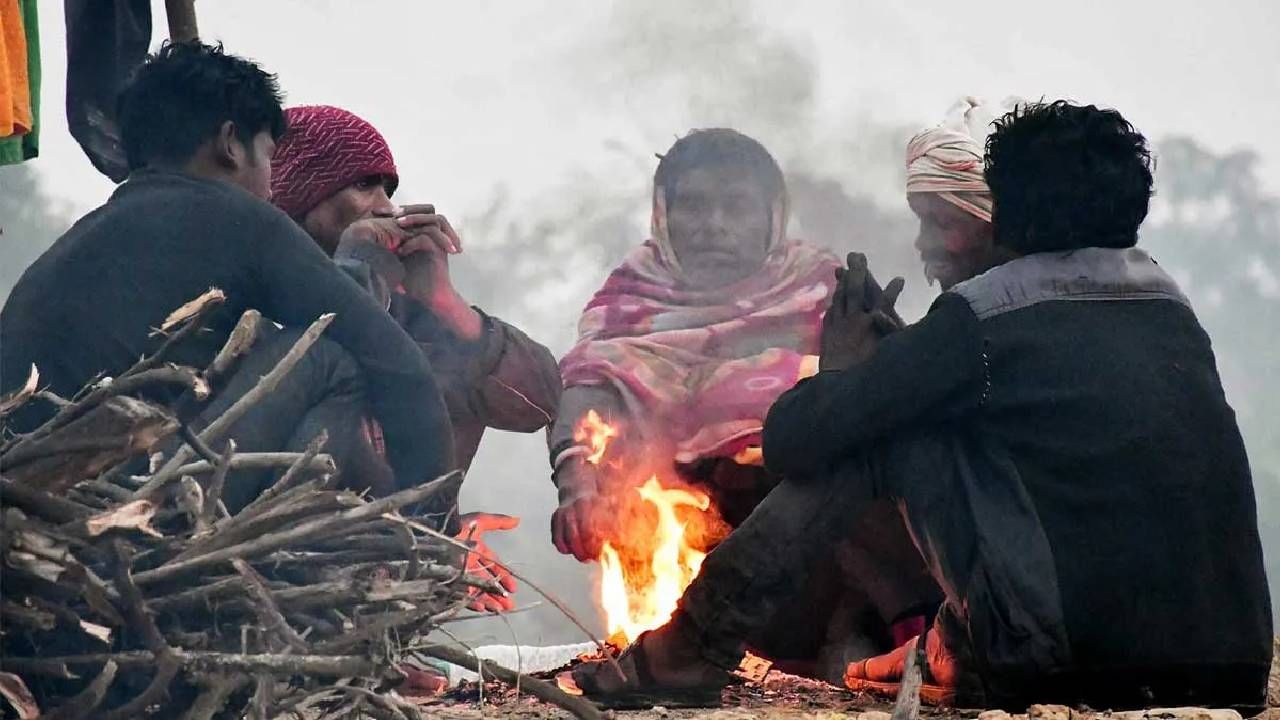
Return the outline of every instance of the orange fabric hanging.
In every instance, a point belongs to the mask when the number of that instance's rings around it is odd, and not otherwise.
[[[21,9],[18,0],[0,0],[0,137],[26,134],[33,128],[33,120],[27,62],[27,45]]]

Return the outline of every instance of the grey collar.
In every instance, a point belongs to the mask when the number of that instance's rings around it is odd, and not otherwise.
[[[949,290],[964,297],[980,320],[1048,301],[1110,301],[1171,300],[1190,307],[1190,303],[1172,278],[1144,251],[1138,248],[1116,249],[1095,247],[1063,252],[1039,253],[1018,258],[954,286]]]

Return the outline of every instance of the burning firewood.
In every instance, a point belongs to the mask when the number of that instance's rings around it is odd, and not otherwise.
[[[463,572],[466,544],[440,535],[406,512],[438,493],[455,491],[460,472],[378,499],[337,488],[323,432],[304,453],[237,453],[225,434],[235,419],[272,389],[324,330],[332,316],[319,318],[270,374],[198,435],[184,429],[173,411],[134,396],[157,384],[177,384],[201,399],[251,346],[259,314],[250,310],[210,366],[202,370],[167,364],[168,350],[197,330],[224,296],[212,290],[170,316],[161,348],[116,378],[99,381],[69,400],[41,394],[36,373],[26,388],[0,402],[0,414],[29,402],[52,401],[59,409],[41,428],[0,443],[0,551],[3,555],[4,584],[1,695],[22,717],[95,718],[211,718],[227,710],[237,717],[421,717],[417,709],[393,694],[410,648],[452,661],[474,662],[467,653],[426,640],[439,624],[461,612],[476,591],[502,593],[493,582]],[[283,473],[274,485],[233,516],[219,502],[230,469],[273,467]],[[153,473],[135,479],[122,470],[124,461],[178,437],[185,441],[152,464]],[[589,704],[523,677],[524,687],[582,717],[600,716]],[[517,673],[490,666],[493,676],[515,682]]]

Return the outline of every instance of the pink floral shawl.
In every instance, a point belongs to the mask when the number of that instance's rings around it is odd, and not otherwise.
[[[677,464],[708,457],[730,457],[757,445],[767,410],[781,393],[815,370],[821,322],[835,284],[833,270],[840,265],[834,254],[802,241],[784,239],[786,199],[775,202],[769,252],[763,266],[754,275],[722,288],[707,290],[688,287],[667,236],[665,204],[660,193],[655,193],[651,238],[632,251],[587,304],[579,323],[579,343],[560,361],[564,385],[608,386],[618,393],[632,419],[643,424],[645,434],[674,444]]]

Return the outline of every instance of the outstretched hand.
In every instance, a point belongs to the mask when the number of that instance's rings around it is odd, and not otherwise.
[[[617,508],[611,496],[599,490],[599,484],[592,467],[584,463],[572,461],[562,466],[556,474],[556,482],[559,492],[559,506],[551,517],[551,531],[553,544],[561,554],[571,555],[581,563],[592,562],[600,557],[604,542],[610,535],[612,517]]]
[[[497,557],[484,540],[484,534],[491,531],[511,530],[519,526],[519,517],[478,512],[465,514],[460,517],[461,528],[458,539],[470,545],[473,550],[467,554],[465,572],[482,579],[493,581],[503,588],[505,594],[499,595],[472,589],[472,602],[468,607],[473,610],[485,612],[500,612],[514,609],[515,603],[511,594],[517,590],[516,580],[506,568],[490,559]]]
[[[846,268],[836,268],[836,285],[829,308],[823,319],[820,356],[820,370],[841,370],[860,363],[871,356],[880,338],[902,328],[904,324],[894,308],[905,283],[902,277],[895,277],[883,290],[869,270],[865,255],[851,251],[846,258]]]

